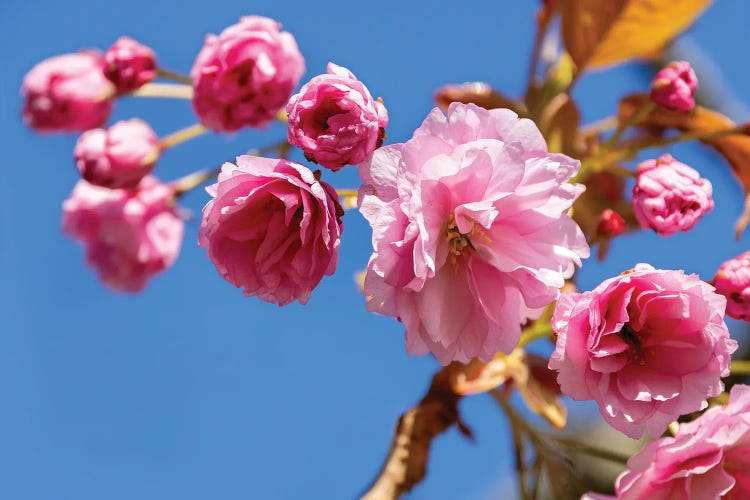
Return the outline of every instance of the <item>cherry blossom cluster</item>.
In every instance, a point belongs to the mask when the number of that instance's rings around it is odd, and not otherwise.
[[[575,400],[594,400],[607,424],[634,439],[646,432],[656,439],[679,417],[708,408],[708,399],[720,396],[737,342],[730,338],[724,315],[750,321],[750,253],[723,263],[711,285],[697,276],[640,264],[586,292],[560,292],[596,244],[619,236],[628,229],[623,215],[609,208],[600,212],[590,241],[570,209],[585,190],[580,160],[552,151],[535,123],[508,109],[488,109],[469,103],[452,102],[445,111],[435,107],[407,141],[384,145],[389,111],[350,70],[333,63],[294,93],[307,68],[294,37],[272,19],[250,15],[216,35],[208,35],[190,72],[192,106],[202,128],[219,133],[250,127],[264,128],[275,119],[288,122],[285,148],[298,147],[309,162],[333,172],[357,164],[361,179],[356,206],[372,228],[372,254],[366,268],[363,287],[368,310],[395,318],[404,326],[407,352],[422,355],[430,353],[442,364],[484,362],[517,349],[523,327],[539,319],[550,306],[556,347],[549,361],[563,393]],[[148,124],[136,118],[105,126],[117,97],[145,92],[156,78],[170,75],[158,67],[154,50],[124,36],[105,52],[86,51],[54,57],[36,65],[23,80],[23,120],[39,132],[82,132],[72,156],[81,179],[63,205],[63,230],[84,244],[87,261],[106,285],[118,291],[141,292],[152,277],[170,267],[179,254],[185,228],[177,199],[209,176],[162,182],[152,175],[163,152],[181,140],[159,138]],[[247,154],[225,163],[209,191],[197,239],[222,277],[245,293],[282,306],[295,301],[305,304],[322,278],[335,273],[344,224],[340,195],[313,165]],[[616,486],[618,498],[700,498],[750,495],[750,478],[744,465],[750,452],[750,387],[732,388],[728,406],[713,406],[693,422],[682,424],[675,436],[658,439],[632,458]],[[638,165],[630,203],[637,224],[664,237],[691,230],[714,206],[711,184],[694,169],[666,154]],[[651,85],[649,105],[689,114],[698,81],[688,62],[674,62],[658,73]]]

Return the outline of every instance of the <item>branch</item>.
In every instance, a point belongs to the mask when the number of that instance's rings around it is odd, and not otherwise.
[[[461,397],[452,391],[450,384],[451,367],[447,366],[436,373],[427,392],[420,402],[402,415],[398,421],[388,455],[377,477],[369,489],[361,498],[367,500],[395,499],[409,491],[425,477],[431,441],[456,423],[462,433],[470,437],[470,432],[459,419],[458,402]]]

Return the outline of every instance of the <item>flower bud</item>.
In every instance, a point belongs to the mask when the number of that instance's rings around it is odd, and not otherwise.
[[[194,91],[193,108],[204,126],[215,131],[234,131],[246,126],[263,127],[272,121],[277,113],[285,105],[305,70],[304,60],[298,49],[295,39],[289,32],[280,32],[280,24],[269,18],[258,16],[242,17],[238,23],[227,28],[219,35],[208,35],[191,71]]]
[[[680,231],[689,231],[707,213],[713,209],[712,188],[710,181],[700,177],[699,173],[690,167],[673,159],[671,155],[662,155],[658,160],[648,160],[638,165],[636,184],[633,189],[632,202],[635,215],[642,228],[650,228],[662,236],[668,236]]]
[[[54,132],[83,131],[103,125],[108,118],[111,111],[115,88],[103,73],[103,63],[100,55],[92,52],[82,52],[51,57],[35,65],[24,78],[21,91],[24,98],[23,118],[29,127],[40,132]]]
[[[687,61],[676,61],[669,64],[657,73],[651,85],[651,98],[653,102],[670,110],[681,112],[689,112],[695,105],[694,97],[698,84],[697,76]]]
[[[136,187],[143,177],[153,169],[159,153],[157,136],[148,124],[138,119],[132,119],[118,122],[106,129],[101,128],[87,131],[79,138],[74,151],[75,164],[84,180],[94,185],[110,188],[125,188],[130,189]]]
[[[387,111],[381,102],[373,99],[367,88],[347,69],[329,62],[326,74],[317,76],[303,86],[299,93],[292,96],[286,107],[288,115],[288,140],[290,144],[300,147],[308,160],[319,164],[334,171],[341,169],[346,164],[358,165],[378,147],[382,145],[384,135],[388,120]]]
[[[714,279],[714,285],[718,293],[726,297],[727,301],[726,312],[730,317],[741,320],[750,321],[750,250],[732,259],[725,261],[719,268]]]
[[[624,232],[625,228],[625,221],[618,213],[610,209],[604,209],[601,213],[598,219],[597,228],[597,236],[604,238],[610,238],[618,235]]]
[[[157,69],[155,53],[150,47],[144,45],[129,37],[122,36],[104,53],[104,74],[116,86],[118,93],[122,94],[136,90],[156,77]]]
[[[134,190],[108,189],[94,186],[82,180],[78,182],[71,195],[63,204],[63,231],[83,243],[86,248],[86,259],[89,265],[94,268],[104,284],[117,291],[140,292],[153,276],[165,270],[173,264],[179,253],[183,236],[184,223],[175,209],[175,193],[172,187],[148,175]]]

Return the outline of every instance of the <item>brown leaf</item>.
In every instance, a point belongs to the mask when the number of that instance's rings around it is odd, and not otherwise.
[[[547,141],[549,152],[560,152],[573,157],[580,157],[585,147],[579,137],[580,113],[574,101],[566,94],[558,94],[546,108],[539,121],[540,128]]]
[[[697,106],[689,113],[680,113],[659,107],[655,108],[644,120],[641,125],[666,129],[675,129],[685,132],[707,133],[731,129],[737,126],[731,119],[720,113],[701,106]],[[750,194],[750,135],[733,134],[717,138],[701,140],[703,143],[712,146],[726,159],[747,195]],[[621,121],[628,120],[639,109],[648,102],[649,98],[648,94],[635,94],[625,98],[620,102],[619,117]],[[742,232],[750,219],[750,198],[746,198],[746,208],[736,227],[737,237]]]
[[[617,64],[633,58],[647,57],[657,52],[684,30],[711,4],[712,0],[562,0],[562,29],[565,46],[580,70],[585,67],[596,68]]]
[[[509,108],[517,111],[519,104],[496,91],[487,84],[483,82],[469,82],[461,84],[454,84],[443,86],[435,92],[434,98],[437,105],[444,110],[446,110],[451,102],[472,103],[477,105],[486,109],[505,108]]]
[[[561,429],[565,427],[567,419],[567,411],[560,397],[560,388],[556,380],[556,374],[547,368],[547,359],[533,354],[527,354],[521,362],[523,369],[516,370],[513,381],[527,405],[531,410],[545,418],[555,429]]]
[[[493,360],[488,363],[484,363],[475,359],[466,365],[457,363],[451,365],[451,374],[449,380],[450,386],[455,393],[463,396],[485,392],[497,388],[508,380],[513,375],[510,371],[513,367],[508,362],[508,356],[502,353],[498,353]]]

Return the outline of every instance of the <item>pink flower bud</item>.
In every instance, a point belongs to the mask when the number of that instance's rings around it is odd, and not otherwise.
[[[308,160],[335,171],[347,164],[359,164],[377,148],[381,146],[388,121],[388,114],[382,103],[373,99],[367,88],[346,68],[329,63],[326,74],[317,76],[303,86],[299,93],[292,96],[286,107],[289,116],[288,140],[290,144],[300,147]]]
[[[618,213],[610,209],[604,209],[601,213],[598,219],[597,228],[597,236],[604,238],[610,238],[618,235],[624,232],[625,228],[625,221]]]
[[[687,61],[676,61],[669,64],[657,73],[651,85],[651,98],[653,102],[670,110],[681,112],[689,112],[695,105],[694,97],[698,84],[697,76]]]
[[[105,76],[114,83],[119,94],[130,92],[139,88],[154,79],[157,73],[156,57],[154,51],[149,47],[144,45],[129,37],[122,36],[104,53]]]
[[[103,125],[108,118],[111,111],[115,88],[103,73],[103,63],[100,55],[92,52],[82,52],[52,57],[37,64],[24,78],[21,91],[25,100],[22,114],[26,124],[38,132],[83,131]]]
[[[726,314],[733,318],[746,321],[750,321],[750,250],[732,259],[725,261],[719,268],[714,279],[714,284],[718,292],[727,298]]]
[[[238,23],[227,28],[219,35],[208,35],[191,71],[194,90],[193,106],[203,125],[216,131],[234,131],[246,126],[265,127],[284,106],[305,70],[304,60],[298,49],[295,39],[290,33],[279,31],[281,25],[272,19],[258,16],[242,17]]]
[[[680,231],[689,231],[707,213],[713,209],[712,188],[710,181],[700,177],[699,173],[690,167],[673,159],[669,154],[661,156],[658,160],[648,160],[640,164],[637,169],[637,180],[633,190],[632,201],[635,215],[642,228],[652,229],[662,236],[668,236]]]
[[[153,169],[159,153],[157,136],[148,124],[138,119],[117,122],[107,129],[100,128],[87,131],[79,138],[74,151],[75,164],[84,180],[94,185],[110,188],[133,188]]]
[[[639,438],[646,429],[652,437],[659,437],[671,422],[681,415],[706,408],[706,398],[718,396],[724,388],[721,378],[730,375],[730,356],[739,346],[731,337],[724,321],[725,299],[695,275],[686,275],[682,271],[658,270],[647,264],[638,264],[634,269],[603,282],[592,291],[584,293],[563,293],[557,303],[551,324],[557,335],[556,348],[550,359],[549,368],[560,371],[558,379],[563,393],[576,400],[595,400],[606,423],[632,438]]]
[[[312,291],[325,275],[331,275],[336,268],[341,231],[343,210],[339,204],[335,190],[320,180],[306,167],[289,161],[245,155],[237,158],[236,164],[225,163],[217,183],[206,190],[214,197],[205,207],[199,234],[199,245],[208,249],[208,255],[222,276],[233,285],[243,288],[246,295],[254,295],[265,301],[285,305],[295,300],[306,304]]]
[[[175,210],[175,194],[173,188],[147,175],[135,190],[109,189],[94,186],[82,180],[78,182],[69,198],[63,204],[63,231],[85,245],[87,262],[95,269],[104,284],[117,291],[130,292],[140,292],[152,277],[171,266],[178,256],[182,240],[184,223]]]

